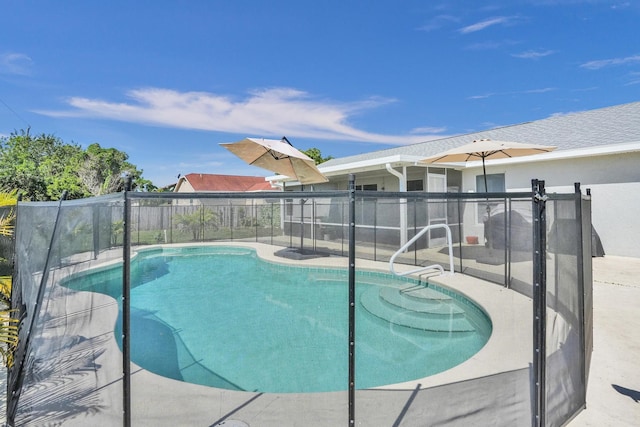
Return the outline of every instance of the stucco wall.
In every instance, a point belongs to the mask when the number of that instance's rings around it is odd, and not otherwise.
[[[621,154],[557,160],[526,162],[525,159],[514,159],[518,163],[489,162],[486,167],[488,174],[505,173],[506,191],[531,191],[531,179],[537,178],[545,181],[547,192],[574,192],[574,182],[580,183],[584,195],[589,187],[592,191],[592,222],[601,239],[606,254],[620,256],[640,257],[640,244],[635,243],[636,236],[640,236],[640,151]],[[358,174],[357,184],[377,183],[380,190],[391,191],[398,191],[398,179],[384,170]],[[481,166],[462,168],[462,192],[476,191],[476,176],[483,174]],[[467,208],[464,214],[467,227],[464,231],[465,235],[481,235],[483,228],[477,217],[477,210]],[[332,177],[332,182],[320,188],[328,188],[347,189],[346,177]],[[409,167],[408,172],[408,179],[417,179],[425,176],[426,169]]]
[[[605,156],[598,156],[568,160],[559,160],[544,162],[521,163],[513,165],[487,165],[487,173],[505,173],[507,191],[530,191],[532,178],[544,179],[547,192],[574,192],[574,182],[580,182],[583,195],[589,187],[592,195],[592,222],[601,239],[606,254],[620,256],[640,257],[640,245],[634,241],[640,233],[640,152]],[[464,171],[464,191],[475,189],[475,177],[483,172],[481,168],[469,168]]]
[[[640,182],[633,183],[622,183],[595,185],[587,186],[591,188],[592,200],[592,222],[600,237],[606,254],[611,255],[635,257],[640,258],[640,244],[638,240],[640,236]]]

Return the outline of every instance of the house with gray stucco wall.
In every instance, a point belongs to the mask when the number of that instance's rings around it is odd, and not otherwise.
[[[423,159],[479,139],[487,139],[556,146],[553,152],[524,157],[486,161],[489,190],[499,192],[530,191],[533,178],[545,180],[547,193],[574,191],[574,183],[580,183],[583,194],[589,189],[592,196],[592,223],[601,240],[605,253],[610,255],[640,257],[640,247],[635,238],[640,235],[640,101],[600,109],[554,116],[545,119],[404,146],[375,151],[331,160],[319,165],[319,169],[330,179],[329,183],[314,185],[314,192],[329,189],[347,189],[348,174],[355,173],[358,189],[379,191],[484,192],[482,163],[478,161],[454,164],[432,164],[420,163]],[[281,175],[266,178],[273,182],[287,180]],[[287,189],[299,188],[294,181],[285,183]]]

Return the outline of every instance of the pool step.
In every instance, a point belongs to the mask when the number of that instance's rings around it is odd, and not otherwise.
[[[372,287],[363,293],[360,300],[361,304],[368,312],[377,317],[396,325],[433,332],[460,333],[472,332],[476,330],[466,317],[463,310],[453,304],[450,298],[431,289],[423,287],[424,291],[412,290],[407,296],[407,288]]]
[[[411,286],[399,289],[388,287],[381,288],[379,292],[379,297],[386,302],[397,307],[410,311],[438,315],[449,315],[464,316],[464,310],[452,303],[452,299],[448,296],[429,288],[422,286]]]

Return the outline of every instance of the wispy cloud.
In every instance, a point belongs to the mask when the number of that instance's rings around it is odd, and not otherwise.
[[[556,88],[551,87],[548,87],[544,88],[534,89],[517,92],[512,92],[512,94],[516,94],[520,93],[525,94],[531,94],[544,93],[551,92],[557,90]]]
[[[621,2],[617,4],[612,5],[611,8],[615,10],[626,9],[630,7],[631,7],[631,2],[627,1],[628,2]]]
[[[615,58],[600,60],[596,60],[587,62],[580,65],[580,67],[592,70],[595,70],[607,67],[624,65],[638,63],[640,62],[640,55],[636,54],[636,55],[629,56],[621,58]]]
[[[30,75],[33,62],[31,58],[28,55],[20,53],[4,53],[0,55],[0,73],[6,74],[23,75]]]
[[[467,46],[466,49],[473,50],[494,50],[499,49],[506,46],[512,46],[517,44],[521,42],[513,40],[504,40],[500,41],[485,41],[477,43],[473,43]]]
[[[532,59],[536,60],[553,54],[557,52],[553,50],[529,50],[520,53],[514,54],[511,55],[514,57],[524,59]]]
[[[463,34],[467,34],[484,30],[490,27],[497,25],[508,25],[513,23],[513,21],[517,18],[513,17],[498,16],[500,17],[493,17],[459,29],[459,32]]]
[[[529,94],[536,94],[545,93],[557,90],[556,88],[548,87],[542,88],[525,90],[519,91],[497,92],[488,93],[477,95],[473,95],[466,98],[472,100],[481,99],[485,99],[496,96],[514,95]]]
[[[418,28],[418,30],[428,32],[437,30],[446,26],[453,23],[457,23],[461,20],[459,18],[451,15],[439,15],[434,17],[427,22],[425,24]]]
[[[128,102],[118,102],[80,97],[68,98],[67,103],[74,109],[62,111],[36,111],[41,114],[56,117],[90,117],[158,126],[244,134],[254,136],[273,136],[282,135],[330,140],[345,140],[400,145],[423,141],[436,136],[429,134],[388,135],[369,132],[355,127],[348,122],[350,118],[395,102],[393,99],[371,98],[354,102],[341,102],[318,99],[306,92],[290,88],[274,88],[253,91],[241,99],[205,92],[182,92],[160,88],[145,88],[128,91]]]
[[[446,131],[446,127],[417,127],[419,128],[415,128],[410,131],[411,134],[441,134]]]
[[[495,93],[485,93],[487,94],[477,95],[473,95],[466,98],[471,100],[478,99],[486,99],[498,94]]]
[[[640,72],[632,72],[630,73],[629,74],[629,81],[624,85],[631,85],[640,84]]]

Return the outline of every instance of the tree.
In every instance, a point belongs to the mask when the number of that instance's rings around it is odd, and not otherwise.
[[[65,189],[68,193],[69,200],[121,191],[124,187],[123,175],[128,174],[133,178],[133,189],[152,191],[157,188],[150,182],[142,177],[142,172],[129,162],[127,154],[113,148],[104,148],[96,143],[83,150],[78,144],[67,144],[55,136],[44,134],[33,136],[27,131],[13,132],[8,138],[0,138],[0,188],[17,188],[25,199],[35,201],[57,200]]]
[[[80,146],[65,144],[58,148],[53,155],[45,159],[42,169],[47,181],[47,195],[50,200],[55,200],[59,198],[64,191],[68,192],[67,199],[77,199],[91,196],[91,194],[81,180],[78,174],[80,168],[83,152]]]
[[[324,157],[323,159],[320,149],[313,147],[303,151],[301,151],[309,157],[314,160],[315,164],[317,165],[332,159],[334,158],[332,156]]]
[[[84,193],[73,173],[72,168],[73,161],[82,151],[78,145],[65,144],[56,136],[43,134],[32,137],[28,132],[23,131],[19,133],[12,133],[9,138],[3,138],[0,142],[0,188],[14,188],[19,190],[25,199],[42,201],[54,199],[62,193],[54,194],[54,182],[67,182],[70,196],[83,197]]]
[[[156,189],[151,182],[142,177],[142,171],[138,170],[135,165],[128,162],[128,155],[114,148],[103,148],[97,143],[89,145],[84,155],[83,160],[78,173],[82,181],[92,195],[102,195],[122,191],[125,185],[124,178],[127,175],[131,176],[133,184],[133,189],[138,189],[146,191],[152,191]]]
[[[118,192],[124,190],[124,176],[128,175],[132,177],[134,190],[137,188],[149,191],[155,189],[151,182],[142,178],[142,171],[140,171],[132,164],[128,162],[128,155],[114,148],[103,148],[97,143],[93,143],[86,149],[79,167],[78,173],[80,180],[88,190],[94,196]]]

